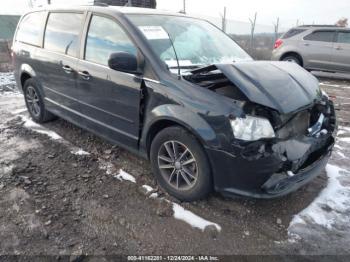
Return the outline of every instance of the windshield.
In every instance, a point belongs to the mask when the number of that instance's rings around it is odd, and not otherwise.
[[[220,30],[208,22],[203,20],[192,18],[178,16],[156,15],[128,15],[128,17],[145,36],[148,40],[152,48],[159,58],[167,64],[169,68],[177,68],[177,64],[175,52],[171,42],[172,39],[180,64],[180,68],[193,68],[212,64],[225,63],[232,63],[236,61],[250,61],[253,59],[229,37]]]

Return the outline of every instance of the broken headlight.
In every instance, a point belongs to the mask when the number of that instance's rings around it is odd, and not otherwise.
[[[275,134],[271,124],[268,119],[258,117],[248,116],[244,117],[246,118],[235,118],[234,120],[230,120],[231,125],[235,138],[247,141],[255,141],[264,138],[274,138]]]

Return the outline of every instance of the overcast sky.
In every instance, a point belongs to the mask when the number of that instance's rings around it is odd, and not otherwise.
[[[269,0],[245,0],[241,1],[229,0],[186,0],[188,13],[217,17],[223,12],[223,7],[227,5],[227,17],[230,19],[248,22],[248,19],[253,16],[255,12],[258,12],[257,24],[270,25],[280,16],[281,27],[290,27],[295,25],[299,19],[299,23],[312,24],[312,23],[333,24],[340,18],[345,17],[350,17],[350,0]],[[0,8],[0,13],[22,13],[24,9],[29,7],[29,0],[1,0]],[[177,11],[182,10],[183,0],[157,0],[158,8]],[[81,4],[90,0],[50,0],[56,4]],[[31,0],[38,2],[45,0]]]

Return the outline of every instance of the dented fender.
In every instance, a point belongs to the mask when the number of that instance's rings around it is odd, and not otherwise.
[[[220,144],[215,132],[209,124],[199,115],[179,105],[169,104],[164,104],[166,105],[161,105],[155,108],[148,114],[146,122],[144,127],[141,141],[141,145],[143,148],[147,148],[147,136],[154,125],[162,121],[170,121],[184,127],[194,134],[197,138],[203,142],[204,146],[218,148]]]

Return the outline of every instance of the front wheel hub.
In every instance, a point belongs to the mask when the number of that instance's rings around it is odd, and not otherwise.
[[[197,181],[198,175],[198,168],[196,160],[193,155],[189,148],[185,145],[177,141],[168,141],[163,143],[159,150],[158,155],[158,165],[161,175],[170,186],[177,190],[188,190],[194,187]]]

